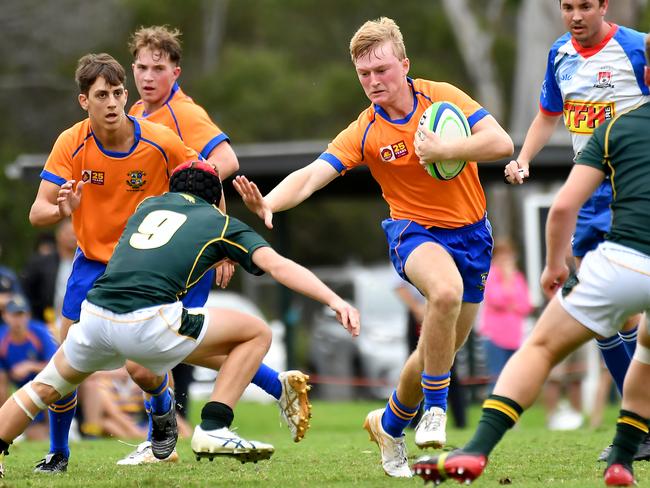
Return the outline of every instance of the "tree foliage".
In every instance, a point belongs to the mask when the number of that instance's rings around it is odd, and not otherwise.
[[[348,47],[350,37],[364,21],[382,16],[393,17],[401,27],[411,62],[411,76],[450,81],[478,98],[481,74],[470,69],[457,42],[460,26],[449,23],[442,0],[327,0],[127,0],[105,0],[101,2],[16,0],[3,0],[0,18],[0,51],[3,61],[0,71],[0,102],[5,116],[0,121],[0,166],[12,161],[19,153],[47,153],[60,132],[85,116],[78,106],[73,76],[77,58],[88,52],[108,51],[129,68],[131,61],[127,48],[128,34],[140,25],[167,24],[179,27],[183,33],[184,54],[181,81],[182,87],[208,111],[236,144],[257,141],[276,141],[296,139],[330,139],[343,128],[369,103],[360,88],[350,61]],[[497,92],[504,102],[503,114],[510,113],[517,58],[517,19],[525,0],[466,1],[469,15],[475,16],[478,32],[488,33],[491,44],[486,61],[494,69]],[[35,191],[34,183],[9,182],[1,176],[0,211],[7,217],[0,233],[0,242],[6,251],[3,260],[19,264],[30,247],[23,244],[35,234],[25,218]],[[638,9],[641,28],[650,25],[650,16],[643,0],[626,0]],[[129,76],[130,103],[138,96]]]

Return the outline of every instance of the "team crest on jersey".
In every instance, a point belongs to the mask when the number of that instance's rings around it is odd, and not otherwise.
[[[613,74],[612,67],[601,67],[597,74],[597,78],[596,82],[592,87],[603,88],[613,88],[614,84],[612,82],[612,78]]]
[[[127,185],[131,188],[127,191],[142,191],[142,187],[147,181],[143,178],[147,175],[144,171],[140,170],[134,170],[127,173],[128,178],[126,181]]]
[[[406,145],[403,140],[396,143],[386,146],[380,148],[379,151],[381,159],[385,162],[389,162],[402,157],[408,155],[408,150]]]
[[[105,176],[104,172],[89,170],[83,170],[82,175],[81,182],[89,183],[99,185],[104,185]]]
[[[607,120],[613,118],[615,114],[614,106],[614,102],[597,102],[570,100],[566,100],[564,104],[564,118],[566,127],[570,132],[580,134],[590,134],[601,124]]]

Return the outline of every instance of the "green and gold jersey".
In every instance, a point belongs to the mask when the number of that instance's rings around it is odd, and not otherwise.
[[[598,127],[582,152],[576,160],[576,164],[583,164],[600,169],[611,178],[613,194],[611,206],[612,214],[612,223],[610,232],[605,236],[606,240],[616,242],[650,255],[650,118],[650,104],[649,102],[616,117],[609,122]]]
[[[152,306],[175,302],[212,267],[224,258],[228,258],[238,263],[248,272],[257,275],[264,274],[252,261],[252,253],[259,248],[270,244],[244,223],[221,213],[218,209],[201,199],[189,194],[169,192],[161,196],[146,199],[130,218],[104,273],[97,281],[87,296],[89,302],[117,313],[125,313]]]

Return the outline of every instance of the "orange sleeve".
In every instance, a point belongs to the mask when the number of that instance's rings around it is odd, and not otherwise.
[[[228,137],[211,119],[205,110],[198,105],[191,103],[174,104],[175,113],[183,140],[187,145],[197,151],[203,158],[207,159],[214,148],[224,141],[229,141]]]
[[[73,175],[73,170],[72,159],[76,150],[75,143],[76,139],[74,135],[76,127],[72,127],[59,135],[48,157],[43,170],[41,174],[41,178],[56,184],[61,185],[66,181],[72,179],[78,179],[82,175]]]
[[[365,128],[361,122],[362,116],[337,135],[330,143],[327,149],[319,158],[324,160],[331,164],[335,169],[341,173],[348,169],[365,164],[363,152],[363,144],[365,132],[370,128],[368,123]]]
[[[196,151],[186,146],[184,142],[170,130],[169,138],[168,159],[168,168],[170,175],[175,167],[187,161],[200,159]]]
[[[436,88],[434,90],[434,100],[442,100],[451,102],[460,108],[470,123],[473,127],[472,118],[476,118],[477,114],[483,112],[487,113],[481,105],[460,89],[448,83],[441,82],[436,84]]]

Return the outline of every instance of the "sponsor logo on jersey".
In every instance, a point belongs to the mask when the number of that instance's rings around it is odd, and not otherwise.
[[[147,181],[143,178],[147,175],[144,171],[140,170],[134,170],[127,173],[128,178],[126,181],[127,185],[131,188],[127,191],[142,191],[142,187]]]
[[[590,134],[603,122],[614,117],[615,113],[614,106],[614,102],[592,102],[586,101],[566,100],[564,103],[564,113],[565,125],[570,132],[580,134]]]
[[[597,74],[596,82],[592,87],[601,88],[612,88],[615,86],[612,82],[613,71],[611,67],[604,66],[606,67],[601,67]]]
[[[403,140],[396,143],[392,144],[388,146],[381,147],[379,151],[381,159],[385,162],[389,162],[402,157],[408,155],[408,150],[406,145]]]
[[[86,183],[90,182],[92,184],[100,185],[104,185],[105,177],[105,173],[100,171],[86,170],[82,170],[82,176],[81,180]]]

